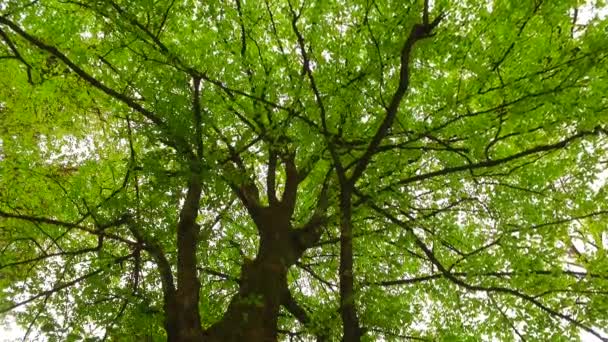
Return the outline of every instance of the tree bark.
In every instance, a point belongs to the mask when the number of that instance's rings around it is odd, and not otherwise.
[[[198,278],[196,253],[198,240],[199,226],[195,221],[198,214],[202,186],[199,173],[193,172],[190,179],[184,204],[181,210],[177,230],[178,261],[177,266],[177,289],[174,296],[165,297],[165,325],[169,342],[191,342],[203,340],[203,332],[200,321],[199,304],[199,297],[200,283]]]
[[[361,336],[361,332],[355,304],[354,278],[353,267],[352,211],[351,192],[347,190],[342,192],[340,202],[340,261],[339,268],[340,290],[340,312],[343,323],[343,340],[347,342],[359,341]]]
[[[287,271],[300,257],[305,249],[296,238],[290,223],[290,213],[288,209],[278,206],[267,208],[260,208],[255,220],[260,234],[260,244],[256,258],[252,261],[246,260],[242,266],[239,292],[232,299],[226,312],[221,320],[209,328],[205,333],[207,341],[277,341],[277,322],[279,310],[287,287]]]

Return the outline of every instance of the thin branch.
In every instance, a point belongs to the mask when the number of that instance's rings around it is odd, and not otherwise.
[[[9,27],[21,37],[42,50],[47,52],[56,57],[65,64],[81,78],[94,87],[111,97],[123,103],[132,109],[140,113],[154,124],[166,134],[172,138],[174,142],[169,145],[191,158],[194,157],[188,143],[182,138],[174,134],[165,122],[156,114],[140,105],[136,100],[109,87],[77,65],[56,47],[45,43],[38,38],[33,36],[26,32],[13,22],[0,15],[0,23]]]
[[[455,284],[468,290],[477,292],[500,293],[510,295],[525,300],[553,317],[565,320],[569,322],[575,326],[584,330],[604,341],[608,341],[608,339],[603,338],[597,331],[578,320],[573,318],[569,315],[557,311],[547,306],[532,296],[511,288],[496,286],[485,286],[469,284],[453,274],[439,261],[431,249],[420,239],[409,225],[372,203],[371,206],[373,210],[384,216],[392,222],[406,229],[414,238],[415,243],[423,252],[435,267],[449,280]]]
[[[44,291],[32,296],[25,300],[12,304],[5,308],[0,309],[0,313],[5,313],[12,310],[16,308],[27,304],[39,298],[51,295],[56,293],[64,289],[68,288],[77,284],[84,280],[108,270],[105,268],[100,268],[96,270],[85,274],[73,280],[56,286],[48,290]],[[130,254],[119,258],[117,258],[107,266],[109,266],[120,263],[132,257],[134,255]]]
[[[497,159],[487,159],[483,161],[475,163],[451,167],[447,167],[443,169],[426,173],[419,174],[408,178],[403,179],[382,190],[385,190],[395,185],[405,185],[436,177],[464,171],[486,168],[497,166],[528,156],[544,152],[548,152],[558,150],[567,146],[579,139],[589,136],[595,136],[605,132],[604,128],[600,126],[591,131],[582,131],[553,144],[543,145],[539,145],[529,149],[514,154],[509,156]]]
[[[0,30],[0,36],[5,42],[13,53],[15,55],[13,56],[8,56],[14,58],[20,61],[20,62],[26,66],[26,70],[28,81],[29,84],[34,85],[31,72],[32,68],[32,66],[22,57],[17,48],[11,40],[9,36],[2,30]]]

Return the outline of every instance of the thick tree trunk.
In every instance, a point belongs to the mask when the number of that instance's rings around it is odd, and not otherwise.
[[[199,302],[199,293],[200,285],[198,277],[196,251],[199,229],[196,220],[202,188],[199,173],[193,172],[190,179],[184,204],[181,210],[177,230],[178,261],[177,266],[177,289],[172,288],[165,290],[164,300],[165,304],[165,328],[167,333],[168,341],[174,342],[197,342],[203,340],[203,331],[200,323]]]
[[[286,179],[282,200],[277,199],[273,175],[275,170],[271,167],[269,178],[269,206],[260,205],[259,192],[254,182],[249,181],[239,185],[233,184],[233,188],[247,209],[257,228],[260,239],[258,253],[253,261],[245,260],[242,266],[239,291],[232,299],[222,319],[202,332],[198,307],[200,286],[196,270],[196,244],[199,228],[195,222],[201,190],[201,185],[196,176],[191,179],[185,203],[180,214],[180,220],[178,224],[178,249],[177,290],[167,292],[165,299],[165,306],[167,314],[166,327],[169,341],[189,342],[194,341],[226,342],[237,341],[276,341],[278,316],[280,307],[288,295],[287,270],[301,257],[305,250],[317,242],[321,234],[321,225],[325,222],[324,213],[327,206],[327,184],[322,190],[316,210],[310,220],[301,228],[293,229],[291,221],[295,206],[300,177],[295,165],[293,156],[287,155],[282,157],[285,165]],[[234,157],[236,165],[245,171],[242,162],[238,157]]]
[[[180,330],[177,313],[178,312],[177,303],[175,302],[175,298],[167,299],[165,298],[164,310],[165,314],[164,327],[167,334],[167,342],[181,342],[179,331],[180,333]]]
[[[287,287],[287,271],[298,259],[304,250],[295,238],[290,226],[288,213],[279,207],[261,209],[259,217],[256,221],[260,235],[260,245],[255,260],[245,262],[242,267],[239,293],[234,296],[222,320],[215,324],[206,331],[206,341],[277,341],[277,321],[280,306]]]
[[[340,262],[339,266],[340,278],[340,303],[341,305],[340,312],[343,323],[344,342],[355,342],[360,340],[361,334],[355,303],[354,279],[353,274],[353,252],[352,229],[352,215],[351,192],[343,192],[341,196],[340,207],[341,211],[340,218]]]
[[[214,325],[207,331],[208,341],[277,341],[277,319],[283,293],[286,287],[286,280],[287,268],[278,258],[270,257],[258,257],[253,262],[249,262],[243,265],[239,292],[232,300],[222,320]]]

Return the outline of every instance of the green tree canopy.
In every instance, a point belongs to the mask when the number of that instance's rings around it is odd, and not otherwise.
[[[26,339],[58,341],[106,340],[235,341],[312,340],[323,341],[396,340],[463,341],[494,340],[576,340],[582,331],[600,338],[608,324],[607,189],[601,176],[608,160],[608,21],[594,16],[604,1],[591,2],[583,14],[581,1],[549,0],[428,1],[338,0],[193,1],[187,0],[6,0],[0,3],[0,312],[19,321]]]

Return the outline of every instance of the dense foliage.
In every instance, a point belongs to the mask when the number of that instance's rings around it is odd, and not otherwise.
[[[87,340],[254,341],[289,340],[347,341],[370,340],[576,340],[582,332],[601,338],[608,321],[608,189],[604,184],[608,150],[608,21],[595,17],[603,3],[557,0],[465,0],[453,1],[313,0],[205,1],[176,0],[8,0],[0,3],[0,312],[21,324],[26,340],[75,341]]]

